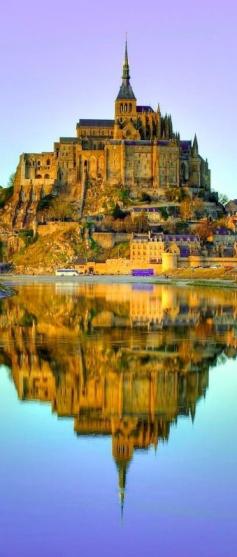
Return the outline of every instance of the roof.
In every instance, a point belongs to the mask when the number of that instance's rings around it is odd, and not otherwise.
[[[169,145],[169,140],[158,140],[158,145],[163,147]]]
[[[59,141],[61,142],[59,143],[74,143],[78,141],[78,138],[74,137],[60,137]]]
[[[80,119],[77,125],[77,127],[93,127],[108,128],[112,128],[114,125],[114,120],[106,119]]]
[[[234,199],[230,201],[225,205],[225,209],[228,211],[235,211],[236,213],[237,209],[237,199]]]
[[[235,235],[235,232],[232,230],[225,227],[217,227],[214,232],[215,235]]]
[[[180,143],[182,151],[190,150],[192,146],[192,144],[191,140],[181,140]]]
[[[154,111],[152,107],[148,105],[141,105],[137,106],[137,112],[150,112],[154,113]]]
[[[136,100],[133,90],[130,84],[129,80],[123,80],[122,84],[119,91],[117,98],[117,100]]]

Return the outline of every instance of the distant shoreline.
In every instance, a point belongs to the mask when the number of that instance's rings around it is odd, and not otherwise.
[[[175,286],[204,286],[237,289],[237,283],[231,280],[227,280],[215,278],[205,279],[199,278],[195,278],[161,277],[156,276],[148,277],[136,277],[129,275],[83,275],[76,277],[60,277],[53,275],[15,275],[8,274],[0,276],[0,280],[4,282],[4,285],[9,285],[38,284],[71,284],[75,285],[84,284],[147,284],[160,285],[165,284]]]

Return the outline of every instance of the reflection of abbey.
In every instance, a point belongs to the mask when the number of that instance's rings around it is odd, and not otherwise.
[[[47,296],[43,287],[20,287],[16,298],[5,300],[0,318],[1,338],[0,360],[10,367],[19,398],[23,400],[38,400],[52,403],[52,410],[60,417],[68,416],[74,419],[74,430],[79,435],[112,435],[113,456],[118,466],[120,491],[123,500],[127,467],[136,449],[144,450],[168,439],[171,425],[181,414],[195,418],[196,404],[207,390],[209,367],[215,365],[218,357],[225,353],[228,358],[237,355],[237,333],[236,328],[237,306],[234,292],[173,289],[169,287],[148,287],[144,290],[133,289],[129,286],[113,287],[86,285],[69,290],[51,285],[47,287]]]
[[[153,200],[165,199],[167,190],[178,187],[190,191],[192,195],[199,195],[208,200],[210,192],[210,172],[207,162],[199,154],[196,135],[194,141],[181,141],[178,134],[174,134],[171,116],[162,116],[159,106],[156,111],[151,107],[138,104],[130,82],[130,72],[126,45],[121,86],[115,101],[114,112],[114,119],[80,119],[76,127],[76,137],[62,137],[54,145],[54,151],[45,153],[25,153],[21,155],[14,186],[14,199],[10,206],[8,216],[14,227],[31,226],[36,213],[37,203],[48,193],[66,191],[68,198],[78,202],[79,212],[87,214],[97,210],[103,210],[106,197],[112,195],[118,200],[122,190],[129,191],[130,198],[136,200],[141,199],[142,194],[149,194]],[[95,206],[90,205],[92,199]]]

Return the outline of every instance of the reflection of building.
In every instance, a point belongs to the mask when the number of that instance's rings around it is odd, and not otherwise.
[[[118,468],[121,503],[123,506],[127,468],[136,450],[147,450],[168,439],[171,424],[181,415],[187,415],[194,419],[197,402],[205,394],[208,384],[208,369],[222,352],[231,357],[237,354],[237,338],[236,323],[237,303],[235,292],[226,292],[188,289],[184,290],[165,286],[140,291],[132,286],[112,287],[91,285],[76,287],[75,291],[55,294],[55,287],[51,284],[46,296],[41,288],[20,287],[16,297],[5,300],[0,318],[1,338],[1,360],[9,365],[19,397],[23,400],[37,400],[51,402],[53,410],[60,417],[68,416],[74,419],[74,429],[77,435],[112,435],[112,452]],[[147,328],[140,333],[139,327]]]

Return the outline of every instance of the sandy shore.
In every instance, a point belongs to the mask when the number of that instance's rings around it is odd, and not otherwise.
[[[1,275],[1,281],[6,285],[16,286],[26,284],[75,284],[73,285],[80,284],[168,284],[176,286],[213,286],[218,287],[233,288],[237,289],[237,285],[235,281],[215,278],[206,279],[196,278],[185,278],[171,277],[167,278],[162,276],[144,277],[135,277],[128,275],[83,275],[76,277],[60,277],[53,275],[14,275],[8,274],[6,275]]]

